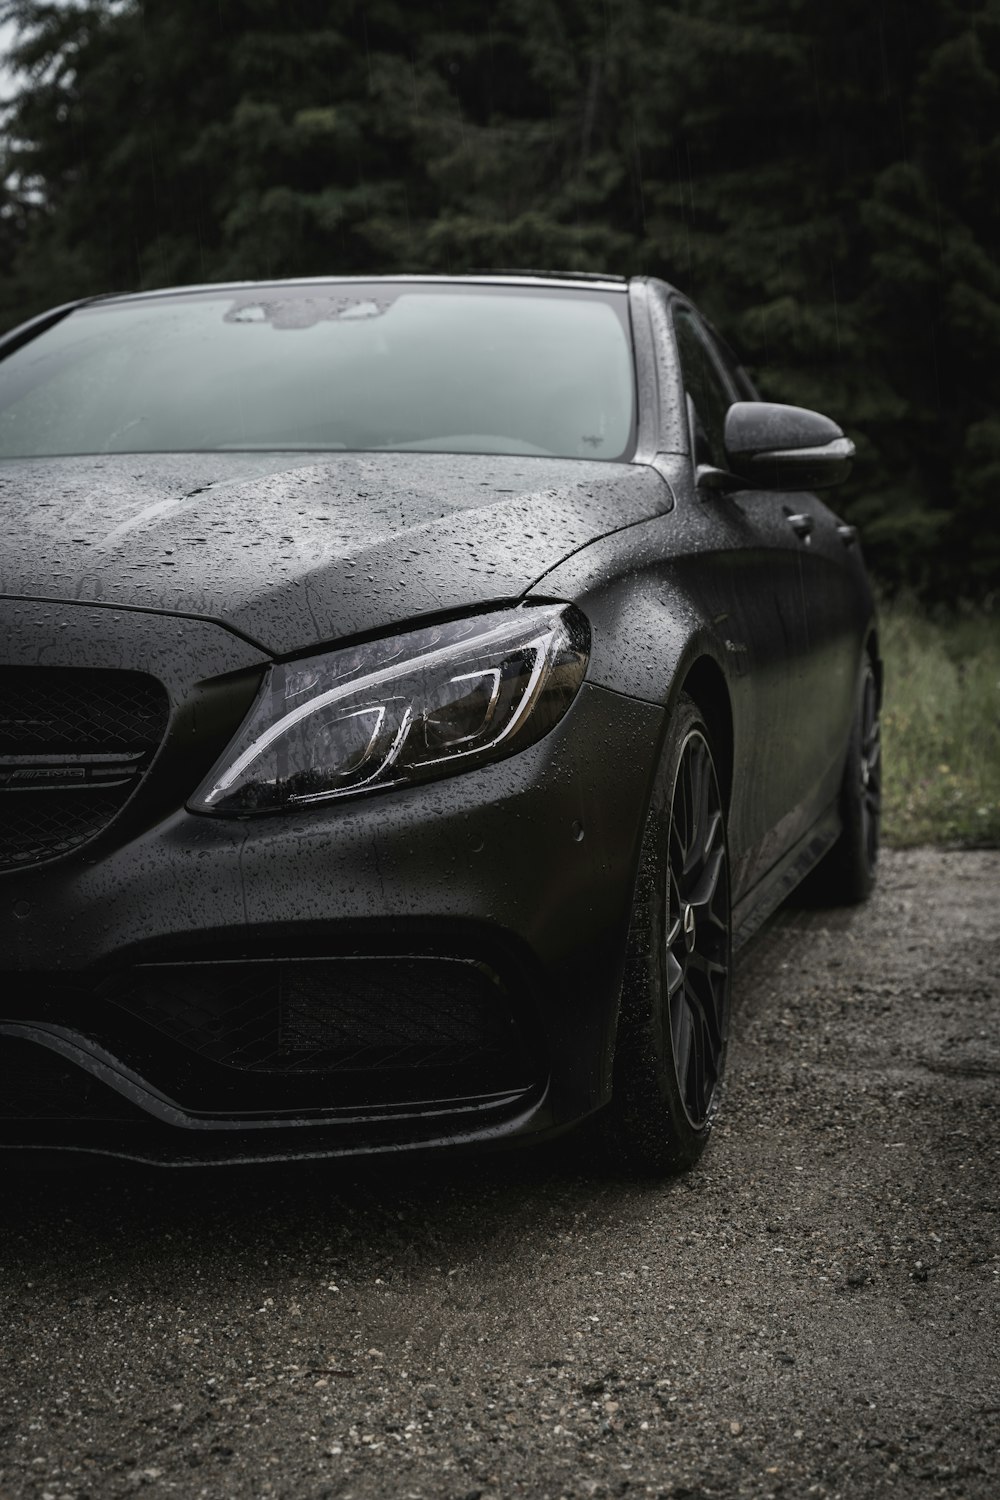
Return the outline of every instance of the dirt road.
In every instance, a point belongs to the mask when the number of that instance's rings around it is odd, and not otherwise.
[[[616,1182],[567,1149],[448,1163],[192,1175],[97,1171],[8,1179],[3,1187],[0,1329],[0,1496],[57,1500],[143,1495],[463,1499],[560,1497],[913,1496],[992,1500],[1000,1491],[999,1233],[1000,854],[925,851],[886,856],[878,895],[861,911],[786,911],[741,965],[724,1117],[699,1170],[668,1186]]]

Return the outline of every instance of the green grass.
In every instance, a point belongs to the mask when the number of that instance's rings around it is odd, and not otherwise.
[[[896,601],[881,610],[881,642],[886,682],[883,714],[884,780],[884,840],[902,848],[921,843],[1000,844],[1000,616],[981,612],[957,612],[948,617],[932,618],[911,603]]]

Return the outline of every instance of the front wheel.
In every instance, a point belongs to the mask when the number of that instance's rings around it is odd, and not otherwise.
[[[632,1170],[662,1174],[684,1171],[698,1159],[707,1142],[718,1105],[726,1048],[730,995],[731,949],[729,872],[725,816],[708,732],[692,699],[681,696],[661,760],[644,833],[623,986],[610,1125],[617,1153]]]

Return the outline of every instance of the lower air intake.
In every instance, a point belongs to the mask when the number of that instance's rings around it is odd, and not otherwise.
[[[449,958],[404,956],[141,966],[101,987],[102,1001],[166,1041],[172,1056],[181,1051],[235,1078],[256,1079],[255,1092],[275,1086],[282,1096],[338,1097],[405,1098],[479,1095],[524,1089],[537,1079],[538,1059],[527,1044],[509,996],[491,970],[476,962]]]

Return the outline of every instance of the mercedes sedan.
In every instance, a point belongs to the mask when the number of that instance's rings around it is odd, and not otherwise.
[[[860,901],[872,888],[878,848],[880,659],[875,615],[855,533],[816,495],[848,474],[854,446],[826,415],[760,401],[752,382],[687,298],[659,279],[502,273],[214,285],[89,300],[56,308],[0,339],[0,1145],[11,1149],[102,1153],[149,1162],[225,1162],[539,1140],[592,1117],[625,1166],[648,1172],[680,1171],[698,1159],[720,1106],[733,954],[806,876],[830,901]]]

